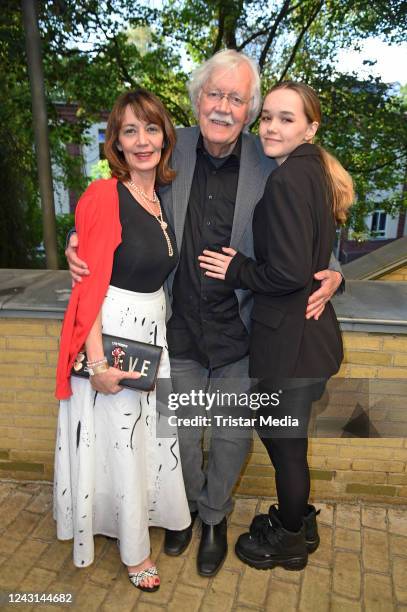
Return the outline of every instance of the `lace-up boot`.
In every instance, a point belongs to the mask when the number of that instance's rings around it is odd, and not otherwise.
[[[238,539],[235,547],[235,551],[240,560],[252,567],[259,569],[269,569],[280,566],[288,570],[302,570],[307,564],[308,558],[308,554],[305,537],[305,528],[304,523],[298,532],[291,532],[283,528],[281,524],[270,524],[270,521],[264,522],[260,525],[259,520],[256,528],[247,533],[242,534]]]

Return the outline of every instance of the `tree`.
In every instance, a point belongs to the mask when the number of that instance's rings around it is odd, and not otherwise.
[[[38,26],[38,19],[36,9],[36,2],[32,0],[22,0],[23,21],[25,34],[27,63],[30,82],[36,153],[39,186],[41,198],[44,242],[47,268],[52,269],[58,269],[55,210],[50,152],[49,145],[48,127],[41,50],[41,45]]]
[[[2,145],[0,149],[0,175],[2,187],[0,191],[0,212],[2,220],[0,227],[0,267],[33,267],[37,262],[35,246],[41,242],[41,232],[37,230],[40,217],[37,199],[36,177],[31,116],[31,109],[29,88],[26,83],[26,68],[20,58],[24,57],[24,40],[18,11],[13,3],[9,2],[3,6],[0,21],[0,58],[2,78],[2,87],[0,91],[0,137]]]
[[[317,89],[325,112],[320,141],[336,154],[355,179],[358,199],[350,221],[356,229],[362,227],[364,214],[377,205],[376,199],[386,197],[380,206],[394,212],[405,207],[399,186],[403,183],[406,164],[407,125],[404,119],[406,102],[394,87],[372,78],[363,81],[356,77],[342,74],[336,64],[336,55],[339,48],[356,48],[364,38],[374,35],[394,43],[402,40],[404,25],[403,1],[398,0],[273,0],[265,3],[259,0],[163,0],[161,9],[153,9],[130,0],[41,0],[39,4],[52,157],[63,169],[63,181],[71,187],[82,188],[79,163],[73,164],[64,144],[85,142],[85,129],[98,118],[101,110],[108,110],[119,93],[130,87],[144,86],[158,94],[167,106],[178,126],[192,125],[194,120],[186,90],[186,83],[192,67],[222,48],[228,47],[243,51],[257,60],[261,67],[264,92],[272,82],[288,78],[303,80]],[[32,194],[36,192],[35,180],[27,169],[32,165],[32,141],[30,107],[26,71],[22,61],[23,39],[19,12],[13,0],[4,0],[0,17],[0,62],[6,85],[5,108],[0,109],[1,120],[7,122],[15,140],[24,152],[24,167]],[[59,119],[54,104],[59,101],[78,104],[76,123],[68,124]],[[18,120],[16,125],[9,119],[17,114]]]
[[[372,35],[385,37],[388,42],[398,43],[404,39],[405,15],[402,1],[313,0],[269,2],[266,6],[257,0],[197,1],[182,1],[174,0],[168,3],[169,9],[163,20],[163,30],[174,49],[183,43],[194,61],[202,61],[221,48],[231,47],[257,58],[262,74],[263,91],[272,84],[289,78],[302,80],[314,87],[320,95],[324,112],[324,121],[320,134],[320,141],[337,156],[354,177],[358,200],[352,211],[350,222],[358,230],[363,229],[363,217],[378,206],[391,214],[406,208],[406,196],[400,188],[404,180],[407,157],[407,125],[404,119],[407,108],[406,99],[401,97],[394,88],[372,77],[363,82],[355,76],[343,75],[336,69],[335,61],[338,48],[345,47],[357,49],[362,39]]]

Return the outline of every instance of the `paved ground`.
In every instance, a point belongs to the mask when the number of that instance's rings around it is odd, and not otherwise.
[[[120,564],[117,547],[113,541],[100,536],[96,538],[96,561],[90,568],[76,569],[71,562],[71,543],[57,542],[51,512],[51,487],[45,484],[0,482],[0,591],[60,593],[73,593],[74,604],[59,609],[83,611],[156,612],[160,610],[180,610],[184,612],[245,611],[335,611],[346,612],[362,610],[369,612],[407,611],[407,508],[380,505],[316,504],[322,509],[320,519],[321,547],[310,557],[308,567],[300,572],[288,572],[280,568],[272,571],[257,571],[243,565],[234,554],[233,547],[237,537],[249,523],[255,511],[266,511],[270,501],[244,498],[237,499],[235,509],[230,519],[229,532],[230,549],[224,567],[213,580],[198,577],[195,570],[199,525],[195,528],[193,541],[186,554],[176,558],[166,557],[162,551],[163,530],[152,529],[153,558],[157,560],[162,582],[160,590],[153,594],[143,594],[128,583],[125,568]],[[56,610],[58,606],[28,605],[20,604],[2,608],[13,610]]]

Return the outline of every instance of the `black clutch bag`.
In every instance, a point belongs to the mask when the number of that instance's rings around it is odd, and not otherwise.
[[[102,334],[104,353],[108,361],[109,365],[123,371],[137,371],[141,373],[140,379],[121,379],[120,386],[143,391],[150,391],[154,389],[163,347],[155,345],[108,335]],[[87,359],[85,351],[78,352],[70,374],[84,378],[89,378],[89,374],[87,366]]]

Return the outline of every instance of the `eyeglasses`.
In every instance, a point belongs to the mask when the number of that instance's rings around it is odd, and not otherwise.
[[[237,107],[241,107],[249,102],[251,98],[247,100],[235,94],[228,94],[218,90],[203,90],[205,94],[209,101],[216,103],[221,102],[223,98],[226,98],[231,105]]]

